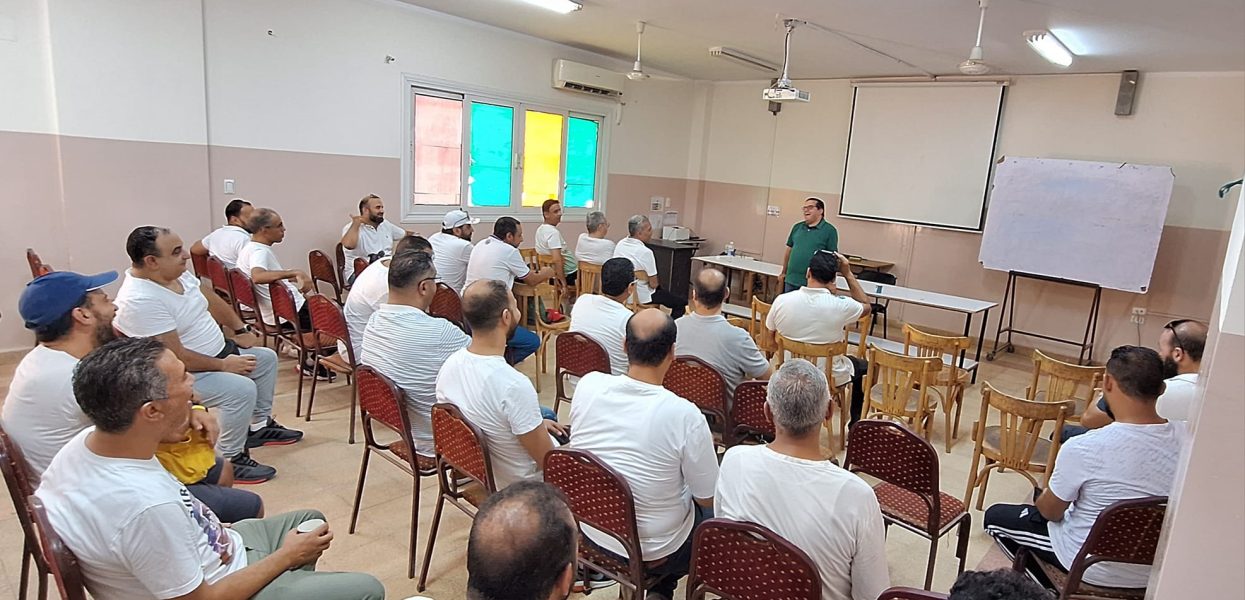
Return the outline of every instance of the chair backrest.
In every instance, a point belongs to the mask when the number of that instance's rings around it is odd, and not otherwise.
[[[878,596],[877,600],[948,600],[948,595],[943,593],[934,592],[915,588],[897,586],[886,589]]]
[[[1071,415],[1075,405],[1071,400],[1060,402],[1040,402],[1027,400],[1009,395],[999,391],[988,382],[983,382],[981,389],[982,402],[977,431],[974,435],[977,440],[977,451],[1006,468],[1029,471],[1035,448],[1043,438],[1043,429],[1046,421],[1054,421],[1054,432],[1061,431],[1065,420]],[[991,407],[999,413],[997,452],[983,446],[984,431]],[[1060,445],[1060,435],[1053,435],[1045,465],[1053,465]]]
[[[871,310],[869,313],[863,315],[853,324],[846,327],[847,331],[853,329],[859,334],[859,342],[854,356],[863,360],[867,360],[867,339],[873,323],[874,315]]]
[[[465,329],[465,318],[460,296],[453,288],[442,282],[438,282],[436,291],[429,307],[428,315],[446,319],[461,329]]]
[[[839,342],[820,344],[795,341],[780,335],[776,335],[777,368],[784,364],[789,352],[791,358],[799,358],[807,360],[815,365],[819,365],[819,360],[824,360],[824,372],[831,388],[834,389],[833,365],[834,357],[847,354],[848,346],[846,339]]]
[[[338,242],[335,247],[335,265],[337,278],[344,291],[350,287],[345,277],[344,272],[346,261],[343,243]]]
[[[302,333],[298,312],[293,296],[282,280],[268,283],[273,316],[277,321],[274,325],[279,324],[282,319],[292,324],[297,336],[301,337]]]
[[[47,565],[43,554],[34,542],[37,538],[31,512],[27,503],[37,484],[35,475],[31,470],[20,449],[0,426],[0,469],[2,473],[20,525],[27,541],[32,543],[31,547],[34,551],[35,560],[42,566]]]
[[[939,460],[938,453],[929,442],[903,425],[894,421],[865,419],[859,421],[849,430],[846,456],[843,467],[851,472],[864,473],[918,495],[925,501],[930,519],[929,528],[936,531],[940,516],[940,501]]]
[[[32,279],[37,278],[54,270],[51,266],[44,263],[36,252],[30,248],[26,248],[26,257],[31,273]]]
[[[905,418],[911,413],[908,408],[912,391],[919,388],[919,405],[916,410],[923,412],[928,410],[928,398],[929,386],[918,385],[927,381],[943,367],[941,358],[923,358],[901,355],[871,346],[867,353],[869,363],[865,383],[864,391],[869,407],[869,413],[896,418]],[[874,388],[878,389],[877,398],[873,393]]]
[[[577,295],[591,294],[601,294],[601,279],[602,265],[579,261],[577,267],[578,273],[576,283],[576,291]]]
[[[628,483],[618,472],[588,451],[558,446],[546,453],[544,461],[544,480],[560,490],[566,496],[573,515],[581,525],[586,524],[612,537],[624,547],[633,579],[638,582],[643,571],[640,541],[636,519],[634,497]]]
[[[1078,401],[1078,406],[1085,406],[1091,401],[1095,389],[1100,387],[1105,373],[1105,367],[1097,367],[1076,365],[1055,359],[1035,349],[1033,356],[1033,373],[1026,399],[1053,402],[1058,402],[1071,399]]]
[[[713,416],[717,421],[716,425],[723,428],[723,432],[727,432],[726,423],[727,416],[726,405],[726,386],[723,377],[710,365],[699,358],[688,356],[677,356],[664,377],[663,386],[675,394],[692,402],[705,414]]]
[[[362,257],[354,258],[353,267],[353,277],[357,280],[358,276],[371,264],[367,258]]]
[[[609,355],[602,345],[583,333],[571,331],[562,333],[556,337],[555,342],[556,365],[555,370],[556,377],[560,382],[564,376],[572,376],[581,377],[593,372],[611,373],[611,367]]]
[[[87,596],[83,576],[77,558],[56,533],[48,520],[44,506],[38,497],[32,495],[27,498],[38,533],[43,556],[48,558],[47,565],[54,578],[61,593],[62,598],[66,600],[86,600]]]
[[[372,420],[377,421],[398,434],[410,450],[407,454],[410,467],[417,472],[413,439],[405,392],[389,378],[367,365],[360,365],[354,374],[358,389],[358,403],[362,415],[364,433],[369,445],[376,445],[371,425]]]
[[[332,299],[322,294],[314,293],[307,296],[306,300],[309,314],[313,329],[323,337],[328,337],[342,344],[347,350],[347,358],[351,366],[356,365],[352,341],[349,334],[349,330],[341,308]]]
[[[1073,583],[1071,575],[1075,574],[1078,585],[1084,569],[1097,562],[1112,562],[1149,565],[1153,564],[1157,550],[1168,501],[1168,497],[1150,497],[1117,501],[1101,512],[1095,522],[1086,540],[1069,569],[1069,584]],[[1065,592],[1072,593],[1076,589],[1070,588]]]
[[[871,269],[866,269],[855,275],[858,280],[893,285],[897,283],[897,279],[895,275]]]
[[[768,314],[772,307],[772,304],[766,303],[753,295],[751,303],[751,319],[749,323],[749,333],[760,350],[764,352],[771,353],[776,351],[776,347],[767,341],[767,331],[765,327],[765,323]]]
[[[522,259],[528,266],[534,270],[539,270],[539,266],[537,262],[537,253],[535,248],[520,248],[519,251]]]
[[[903,328],[904,334],[904,350],[907,355],[919,357],[936,357],[941,359],[946,355],[958,360],[960,353],[968,350],[972,344],[968,336],[942,336],[925,332],[909,324],[905,324]]]
[[[439,461],[476,481],[489,493],[496,491],[487,439],[480,430],[463,415],[456,405],[448,403],[435,403],[432,408],[431,422],[435,449]]]
[[[547,318],[546,310],[551,308],[557,310],[562,310],[562,300],[565,287],[559,281],[551,279],[532,287],[532,296],[535,300],[536,310],[535,315],[539,325],[548,326],[551,325]]]
[[[329,284],[333,291],[335,300],[340,304],[342,300],[340,282],[335,268],[332,262],[327,255],[319,250],[310,250],[308,257],[309,263],[309,271],[313,284],[318,287],[318,282],[324,282]]]
[[[248,275],[240,269],[235,267],[228,270],[228,279],[231,284],[231,288],[234,292],[233,299],[235,310],[240,313],[242,309],[247,309],[255,312],[257,320],[259,317],[258,304],[252,283]]]
[[[213,255],[208,255],[206,262],[207,275],[215,292],[223,298],[232,301],[233,295],[230,278],[227,269],[222,261],[217,257]]]
[[[770,438],[776,435],[775,426],[765,411],[764,406],[766,401],[768,385],[768,381],[743,381],[735,389],[730,411],[730,420],[734,429],[734,436],[736,440],[748,435],[766,436]]]
[[[689,600],[700,600],[708,594],[732,600],[819,600],[821,596],[820,574],[814,562],[805,552],[769,529],[753,523],[714,518],[705,521],[697,527],[694,535],[693,552],[687,586]]]
[[[191,253],[191,260],[193,271],[196,277],[202,278],[208,276],[207,261],[208,256],[204,255]]]
[[[624,304],[628,308],[637,313],[642,307],[639,300],[639,283],[648,281],[649,276],[645,270],[635,270],[633,274],[637,285],[632,288],[632,292],[630,296]]]
[[[552,269],[557,273],[562,273],[563,264],[555,259],[552,255],[541,254],[537,253],[535,258],[537,267],[537,270],[548,267]]]

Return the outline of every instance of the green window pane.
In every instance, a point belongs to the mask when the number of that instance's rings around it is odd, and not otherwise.
[[[595,204],[595,188],[597,173],[597,155],[598,151],[599,123],[594,120],[570,117],[568,131],[566,167],[565,208],[592,208]]]
[[[468,182],[469,205],[484,207],[509,207],[511,191],[514,109],[509,107],[477,103],[471,105],[470,174]]]
[[[522,207],[540,207],[547,199],[560,199],[561,150],[564,120],[563,115],[527,110],[525,116],[524,163]]]

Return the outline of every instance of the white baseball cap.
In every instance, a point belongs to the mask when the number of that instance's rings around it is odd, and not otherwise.
[[[445,216],[442,223],[444,229],[450,229],[470,224],[473,225],[480,223],[480,218],[471,218],[467,212],[460,209],[456,209],[448,212]]]

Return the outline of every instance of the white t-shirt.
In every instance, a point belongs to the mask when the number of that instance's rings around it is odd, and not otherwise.
[[[473,249],[472,244],[468,241],[453,235],[442,232],[438,232],[427,238],[433,250],[433,264],[441,280],[461,295],[464,285],[468,266]]]
[[[804,286],[797,290],[780,295],[774,301],[765,323],[766,327],[791,340],[808,343],[824,344],[842,341],[845,336],[845,327],[859,319],[865,306],[849,297],[835,295],[829,289]],[[846,356],[837,356],[834,362],[833,371],[835,386],[843,386],[851,380],[854,366]]]
[[[252,277],[252,270],[257,267],[267,270],[276,271],[284,270],[271,247],[251,240],[239,254],[238,266],[248,277]],[[254,287],[262,318],[267,324],[276,324],[273,314],[268,284],[256,284]],[[288,288],[294,300],[296,310],[300,310],[306,300],[292,280],[285,279],[280,282]]]
[[[251,239],[251,234],[241,227],[230,225],[225,225],[211,232],[201,240],[202,245],[207,249],[210,254],[215,256],[221,260],[228,269],[236,266],[238,254],[241,250]]]
[[[563,267],[564,273],[569,274],[577,271],[577,263],[574,253],[568,248],[562,235],[556,226],[545,223],[537,228],[536,233],[535,248],[538,254],[549,255],[555,249],[561,250],[563,261]]]
[[[527,277],[530,269],[517,248],[494,236],[490,236],[478,243],[472,251],[466,273],[463,289],[478,280],[487,279],[503,281],[508,289],[512,289],[514,279]]]
[[[431,407],[436,399],[436,384],[438,373],[449,356],[468,345],[471,339],[447,320],[430,316],[415,307],[384,303],[372,314],[365,329],[361,363],[375,368],[406,392],[412,429],[418,453],[428,456],[435,455],[431,427]]]
[[[885,543],[885,528],[879,505],[872,488],[857,476],[826,460],[812,461],[777,453],[766,446],[737,446],[727,451],[722,461],[715,496],[715,516],[759,524],[773,531],[807,553],[819,570],[822,583],[822,600],[875,600],[890,584]]]
[[[91,424],[76,402],[72,385],[73,372],[79,361],[70,354],[39,344],[23,357],[14,372],[0,416],[4,429],[21,450],[32,471],[38,475],[44,472],[57,452],[76,435]]]
[[[225,339],[220,326],[213,318],[208,309],[208,301],[201,291],[201,281],[188,269],[177,279],[184,291],[180,294],[149,279],[135,276],[132,270],[128,270],[114,302],[116,306],[115,327],[129,337],[149,337],[175,331],[182,344],[187,350],[212,357],[220,353],[225,346]]]
[[[642,241],[628,236],[616,244],[613,257],[627,258],[631,261],[634,270],[644,270],[649,277],[658,277],[657,266],[653,252]],[[651,302],[652,291],[647,280],[639,280],[636,285],[640,304],[647,304]]]
[[[746,378],[761,377],[769,371],[771,365],[746,330],[732,325],[720,314],[705,316],[694,313],[689,313],[676,320],[677,332],[676,350],[679,356],[692,356],[705,361],[717,370],[725,381],[728,397],[733,397],[734,389]]]
[[[1115,422],[1106,426],[1069,439],[1061,448],[1047,488],[1059,498],[1071,503],[1062,520],[1049,522],[1049,534],[1054,552],[1065,568],[1070,566],[1083,545],[1100,513],[1115,501],[1152,496],[1170,496],[1186,430],[1182,422],[1148,425],[1139,425]],[[1146,587],[1150,571],[1150,566],[1100,562],[1088,568],[1083,576],[1086,582],[1101,586],[1132,588]]]
[[[1187,422],[1191,416],[1190,412],[1195,395],[1198,378],[1198,373],[1180,374],[1165,380],[1166,388],[1164,392],[1157,400],[1156,409],[1159,415],[1168,420],[1181,421]]]
[[[401,239],[406,235],[406,231],[386,220],[377,225],[366,223],[360,225],[358,229],[358,239],[355,249],[343,248],[345,263],[342,270],[347,281],[354,273],[354,261],[358,258],[366,259],[373,254],[383,253],[387,256],[391,254],[393,243]],[[347,223],[342,230],[343,238],[353,223]]]
[[[188,594],[205,581],[212,584],[247,566],[246,546],[239,532],[224,527],[214,513],[191,495],[154,457],[143,460],[110,458],[97,455],[88,449],[84,440],[95,428],[88,428],[69,441],[48,468],[36,493],[46,507],[50,523],[78,559],[89,593],[97,600],[167,599]]]
[[[704,417],[695,405],[664,388],[623,376],[590,373],[581,379],[574,393],[571,414],[571,447],[589,451],[621,474],[633,492],[642,554],[645,561],[662,558],[674,552],[689,538],[694,521],[693,498],[712,498],[718,474],[718,466],[711,433]],[[625,555],[625,549],[612,538],[585,525],[585,533],[593,542],[619,555]]]
[[[385,259],[372,264],[359,275],[350,290],[343,307],[343,313],[355,354],[356,359],[362,355],[364,333],[368,320],[381,304],[387,302],[389,297],[388,276],[390,259]]]
[[[541,479],[541,466],[534,461],[517,438],[543,426],[543,419],[534,386],[527,377],[506,363],[502,356],[487,356],[474,354],[464,347],[451,355],[445,362],[436,381],[436,401],[456,404],[470,422],[479,427],[488,441],[495,482],[499,490],[517,481]]]
[[[597,265],[601,265],[614,256],[615,243],[609,239],[592,237],[586,233],[581,233],[578,237],[575,253],[579,261]]]
[[[606,350],[610,358],[611,372],[615,375],[622,375],[628,373],[628,361],[623,345],[625,338],[626,323],[634,313],[618,302],[606,296],[597,294],[586,294],[579,297],[572,307],[569,331],[583,333],[597,342]]]

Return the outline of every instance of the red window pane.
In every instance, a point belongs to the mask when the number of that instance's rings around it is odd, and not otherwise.
[[[462,101],[416,94],[414,104],[413,127],[414,146],[413,175],[413,203],[417,205],[456,205],[460,203],[462,151]]]

